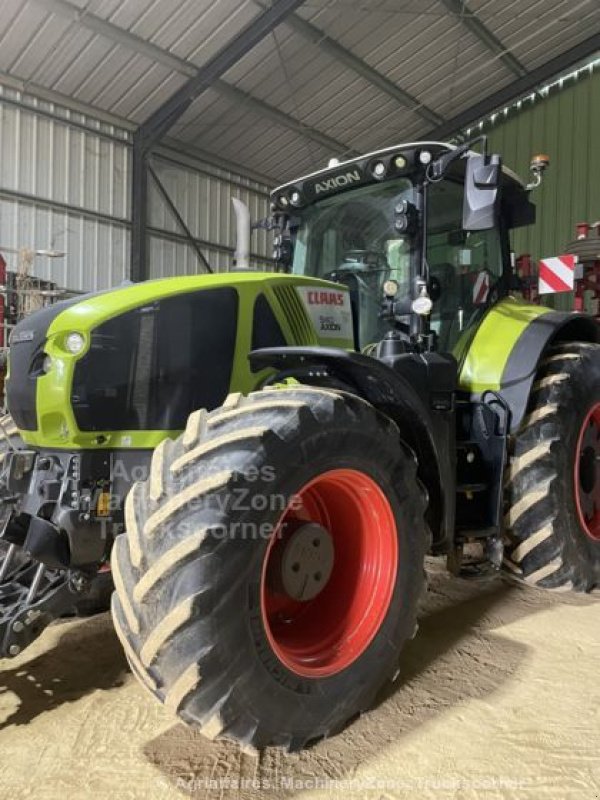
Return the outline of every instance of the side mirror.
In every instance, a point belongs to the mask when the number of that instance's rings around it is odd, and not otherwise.
[[[427,290],[430,298],[433,303],[437,302],[440,298],[442,294],[442,286],[440,281],[437,276],[432,275],[429,279],[427,287]]]
[[[476,154],[470,154],[467,159],[465,174],[462,228],[467,231],[476,231],[492,229],[496,226],[499,206],[499,191],[501,168],[501,159],[499,155],[488,156]]]

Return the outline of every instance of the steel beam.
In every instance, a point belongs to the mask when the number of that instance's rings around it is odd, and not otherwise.
[[[0,94],[0,104],[10,106],[27,113],[57,122],[71,128],[82,131],[89,135],[120,145],[129,146],[129,138],[121,137],[75,120],[63,117],[44,108],[41,108]],[[0,75],[0,84],[3,83]],[[87,111],[89,114],[94,112]]]
[[[197,74],[178,90],[140,126],[140,135],[146,147],[150,147],[163,137],[190,104],[228,70],[233,66],[279,25],[288,15],[302,4],[305,0],[274,0],[273,4],[256,18],[229,42],[214,56],[198,70]]]
[[[443,118],[431,109],[423,104],[388,78],[330,37],[314,25],[296,14],[292,14],[285,20],[285,24],[301,36],[315,45],[375,86],[385,94],[393,98],[401,105],[411,110],[432,124],[439,125],[443,122]]]
[[[600,34],[596,34],[528,73],[520,79],[515,81],[450,119],[440,126],[433,129],[423,138],[430,139],[443,139],[457,134],[463,129],[531,91],[588,58],[600,52]]]
[[[213,271],[210,265],[186,223],[152,165],[149,162],[147,169],[164,201],[171,212],[186,238],[187,241],[194,251],[207,272],[212,273]]]
[[[0,199],[22,203],[48,209],[58,213],[70,214],[94,221],[105,223],[116,226],[121,226],[128,228],[131,224],[129,219],[93,210],[87,209],[60,201],[48,199],[20,191],[0,187]]]
[[[61,214],[67,214],[115,226],[120,226],[127,230],[131,228],[131,223],[129,219],[84,208],[59,201],[44,198],[19,191],[0,188],[0,198],[12,202],[21,203],[49,210]],[[154,237],[178,243],[189,244],[186,236],[178,232],[159,228],[149,225],[147,229],[148,233]],[[197,245],[206,249],[214,250],[233,255],[236,248],[195,237],[193,238]],[[258,261],[272,262],[272,258],[255,253],[251,253],[251,259]]]
[[[527,71],[523,64],[518,60],[486,26],[467,6],[465,0],[440,0],[452,15],[459,17],[464,26],[477,38],[483,43],[486,48],[499,57],[500,61],[514,74],[520,78],[526,75]]]
[[[139,132],[135,132],[133,139],[132,160],[132,197],[131,208],[132,218],[130,278],[134,281],[140,281],[146,279],[147,273],[148,239],[147,235],[148,209],[148,166],[149,154],[141,142]]]
[[[133,280],[143,280],[147,274],[147,244],[148,160],[152,149],[166,134],[177,120],[197,97],[209,88],[230,68],[249,52],[284,20],[286,16],[302,4],[303,0],[275,0],[269,8],[261,13],[209,60],[177,91],[142,124],[135,133],[133,143],[132,208],[131,274]],[[165,198],[171,210],[188,234],[185,224],[167,194]],[[210,269],[201,252],[196,248],[200,258],[204,260],[205,266]]]
[[[130,49],[181,73],[194,77],[198,70],[191,64],[146,40],[76,5],[68,0],[33,0],[36,4],[57,15],[96,34]]]
[[[240,172],[239,165],[224,160],[211,158],[211,154],[207,152],[191,146],[185,145],[180,142],[166,138],[157,146],[153,150],[153,158],[186,168],[211,179],[217,179],[221,182],[240,190],[249,192],[267,199],[269,195],[268,187],[276,185],[276,179],[272,176],[268,177],[263,175],[246,171]],[[231,172],[239,178],[216,174],[208,169],[208,166]],[[260,188],[244,181],[244,178],[260,185]],[[198,162],[203,162],[202,167]]]
[[[85,12],[66,0],[31,0],[46,9],[61,16],[75,24],[152,60],[189,78],[195,78],[201,69],[189,62],[128,31],[89,12]],[[277,124],[301,134],[306,138],[321,144],[328,140],[328,147],[336,152],[346,152],[348,147],[283,112],[221,80],[214,83],[212,88],[224,96],[233,97],[236,92],[243,94],[243,99],[247,108],[270,118],[277,117]],[[91,110],[86,113],[102,113]],[[233,169],[230,165],[224,169]],[[239,94],[235,102],[240,100]],[[255,180],[255,176],[247,175]]]
[[[195,78],[200,71],[199,67],[120,27],[91,13],[80,9],[67,0],[31,0],[47,10],[130,50],[145,56],[158,63],[189,78]],[[270,118],[277,117],[277,124],[301,134],[305,137],[322,145],[325,140],[329,140],[328,147],[337,152],[347,152],[347,146],[330,138],[313,128],[246,93],[243,93],[245,105],[250,109]],[[221,79],[214,83],[212,88],[222,95],[232,97],[236,91],[241,92]],[[86,112],[99,114],[102,112]],[[236,102],[240,100],[238,95]]]
[[[216,178],[237,188],[268,196],[268,191],[254,188],[234,178],[217,175],[198,165],[198,161],[215,168],[233,173],[267,187],[275,184],[277,179],[273,176],[267,176],[245,168],[241,171],[239,165],[191,145],[166,137],[154,151],[164,159],[188,168],[212,178]],[[93,136],[127,148],[131,148],[133,131],[123,128],[122,135],[107,132],[85,123],[80,122],[43,107],[38,106],[0,94],[0,106],[5,105],[16,108],[32,115],[50,120],[68,128],[73,128]],[[67,98],[56,93],[46,92],[42,97],[53,104],[62,105],[66,110],[70,108]],[[94,118],[97,112],[93,107],[77,104],[77,113]],[[26,89],[14,83],[14,89],[38,97],[37,85]],[[116,119],[105,122],[114,127],[124,126],[127,121]],[[0,71],[0,85],[11,85]]]
[[[313,128],[308,127],[299,120],[293,118],[236,87],[219,80],[215,84],[215,88],[225,97],[238,107],[245,104],[253,111],[257,112],[261,117],[269,119],[276,124],[291,130],[310,139],[330,151],[335,155],[348,154],[350,157],[358,152],[350,149],[347,145],[332,137]]]

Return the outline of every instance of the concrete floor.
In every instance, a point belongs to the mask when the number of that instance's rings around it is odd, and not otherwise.
[[[223,800],[296,797],[304,800],[330,797],[387,800],[394,798],[539,798],[593,800],[600,798],[600,606],[592,597],[555,596],[493,582],[482,585],[452,580],[434,562],[430,567],[431,587],[423,610],[420,633],[407,649],[401,681],[378,705],[339,736],[302,753],[288,756],[274,749],[257,758],[241,753],[235,744],[208,741],[173,720],[130,676],[108,616],[55,623],[21,658],[0,663],[0,799],[142,798],[148,800],[189,796]]]

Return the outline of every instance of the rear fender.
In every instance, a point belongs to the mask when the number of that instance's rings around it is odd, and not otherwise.
[[[364,398],[376,408],[394,420],[399,427],[402,439],[416,452],[419,464],[419,477],[429,493],[428,519],[434,538],[434,549],[441,547],[453,536],[454,520],[454,497],[453,493],[454,477],[447,453],[443,453],[437,442],[430,410],[407,380],[386,365],[372,357],[335,348],[311,347],[288,347],[284,348],[267,348],[250,352],[249,357],[253,369],[268,367],[275,368],[281,377],[295,376],[304,383],[344,389]]]
[[[460,388],[476,398],[489,389],[500,394],[508,405],[510,413],[510,431],[514,432],[520,427],[527,408],[533,384],[539,365],[549,348],[558,342],[569,341],[600,342],[600,327],[592,317],[581,313],[555,311],[549,308],[530,304],[511,298],[505,298],[490,308],[476,330],[462,361],[459,379]]]
[[[595,342],[600,341],[600,327],[591,316],[573,313],[552,311],[533,320],[521,335],[512,350],[501,377],[500,393],[511,409],[511,433],[519,429],[525,415],[536,374],[540,364],[549,348],[558,343],[574,341]]]

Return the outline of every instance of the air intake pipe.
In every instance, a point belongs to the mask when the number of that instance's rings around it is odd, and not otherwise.
[[[236,248],[234,256],[236,270],[246,270],[250,269],[250,213],[248,206],[236,198],[232,198],[236,219]]]

